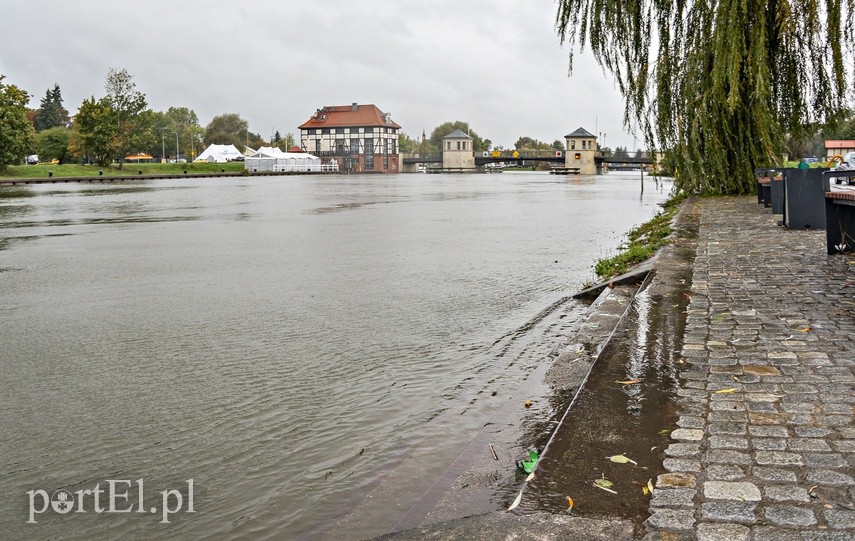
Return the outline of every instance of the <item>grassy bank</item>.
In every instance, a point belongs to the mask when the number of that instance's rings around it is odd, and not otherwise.
[[[673,197],[661,205],[663,209],[659,214],[647,222],[631,230],[628,234],[628,242],[622,245],[618,254],[612,257],[600,260],[595,264],[594,271],[603,281],[626,272],[632,267],[648,259],[660,248],[669,243],[668,237],[672,231],[671,223],[679,209],[680,203],[686,198],[682,197]]]
[[[51,172],[53,177],[74,177],[99,176],[101,171],[106,176],[138,175],[141,170],[143,175],[173,174],[194,173],[240,172],[244,167],[243,162],[215,163],[199,162],[201,163],[125,163],[122,169],[116,164],[105,167],[94,165],[65,164],[59,165],[31,165],[9,166],[0,176],[4,178],[47,178]]]

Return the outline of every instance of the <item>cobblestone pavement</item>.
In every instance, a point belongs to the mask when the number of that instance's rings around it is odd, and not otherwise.
[[[644,540],[851,540],[855,539],[855,341],[855,256],[826,256],[824,231],[790,230],[777,226],[778,219],[751,197],[702,199],[700,226],[683,350],[682,385],[678,393],[681,414],[664,462],[667,473],[658,477]]]

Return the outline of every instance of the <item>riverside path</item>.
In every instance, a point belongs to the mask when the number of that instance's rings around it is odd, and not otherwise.
[[[682,353],[685,360],[678,397],[680,416],[663,464],[669,472],[658,477],[644,541],[671,539],[706,541],[741,540],[750,541],[855,540],[855,424],[853,418],[855,391],[855,256],[826,256],[824,231],[790,230],[777,226],[777,218],[749,197],[701,199],[699,232]]]

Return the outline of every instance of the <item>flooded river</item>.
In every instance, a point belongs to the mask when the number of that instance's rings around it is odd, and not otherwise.
[[[511,172],[497,175],[310,176],[142,181],[108,184],[54,184],[0,189],[0,529],[4,538],[168,539],[203,538],[314,539],[325,533],[415,447],[437,451],[424,476],[448,463],[507,399],[504,389],[516,385],[544,359],[580,311],[567,297],[592,278],[594,260],[613,254],[628,229],[652,217],[670,190],[647,179],[640,195],[638,172],[586,178]]]

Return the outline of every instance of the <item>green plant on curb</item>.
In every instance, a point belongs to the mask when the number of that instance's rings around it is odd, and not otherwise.
[[[679,204],[686,198],[682,196],[674,196],[662,204],[663,210],[649,221],[631,230],[628,234],[628,242],[622,245],[619,253],[612,257],[599,260],[594,267],[594,271],[600,278],[605,280],[624,273],[634,266],[650,258],[659,249],[669,243],[669,237],[673,230],[671,226],[672,221],[679,209]]]

